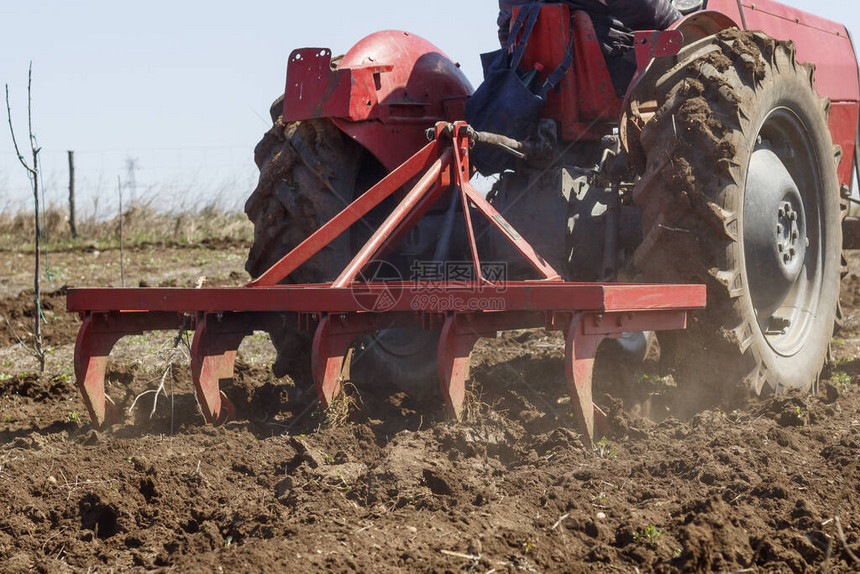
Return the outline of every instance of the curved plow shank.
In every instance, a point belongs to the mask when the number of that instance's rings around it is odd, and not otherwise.
[[[313,377],[319,397],[324,409],[328,409],[342,390],[342,382],[348,378],[346,359],[350,347],[355,339],[378,330],[397,327],[413,326],[417,324],[416,317],[409,313],[381,313],[361,312],[359,313],[341,313],[324,315],[317,326],[313,340],[311,361]]]
[[[209,423],[219,425],[235,417],[235,408],[220,389],[220,381],[233,378],[235,357],[239,346],[249,331],[225,326],[218,322],[217,316],[206,313],[198,323],[191,348],[191,363],[192,377],[204,416]]]
[[[87,315],[84,319],[76,340],[74,363],[77,384],[93,424],[96,428],[103,428],[119,422],[119,415],[118,410],[113,401],[106,395],[104,387],[104,379],[109,353],[115,344],[126,333],[108,332],[99,332],[95,329],[93,315]]]
[[[441,333],[438,348],[438,370],[440,385],[449,415],[456,420],[461,420],[463,413],[465,394],[465,382],[469,375],[470,355],[475,343],[483,336],[495,336],[495,330],[490,334],[480,334],[466,326],[462,318],[456,315],[451,315],[446,320]]]
[[[317,391],[324,409],[328,409],[334,400],[342,390],[342,374],[346,355],[349,347],[356,335],[351,333],[343,334],[334,334],[332,326],[332,318],[327,316],[321,320],[315,334],[312,347],[312,368]]]
[[[576,314],[571,321],[567,333],[565,352],[565,369],[571,400],[571,406],[576,420],[586,446],[591,447],[595,434],[595,408],[592,395],[592,381],[594,360],[598,347],[607,335],[601,334],[588,334],[584,333],[582,314]]]

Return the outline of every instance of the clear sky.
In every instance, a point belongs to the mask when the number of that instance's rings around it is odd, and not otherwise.
[[[100,195],[101,210],[116,196],[117,176],[130,180],[129,160],[133,160],[137,196],[158,198],[159,206],[198,204],[201,194],[215,194],[237,206],[253,187],[255,170],[251,158],[253,147],[269,124],[267,108],[284,86],[287,56],[296,47],[328,47],[340,54],[365,35],[380,29],[403,29],[426,37],[457,61],[476,86],[480,82],[479,53],[496,48],[495,23],[497,5],[494,0],[441,0],[418,3],[390,0],[300,2],[295,0],[227,2],[52,0],[4,0],[0,6],[0,84],[9,84],[18,143],[26,146],[26,90],[28,62],[33,61],[34,125],[43,153],[46,198],[50,202],[64,202],[67,183],[66,150],[75,150],[79,192],[86,197],[83,209],[96,209],[92,198]],[[14,155],[4,111],[0,139],[0,210],[27,200],[28,184]],[[855,0],[786,0],[788,4],[843,22],[860,35],[860,3]]]

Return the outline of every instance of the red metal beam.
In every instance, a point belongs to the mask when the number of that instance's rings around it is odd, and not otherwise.
[[[437,307],[438,301],[454,301],[461,311],[485,310],[487,297],[496,299],[502,304],[498,310],[545,311],[632,311],[666,309],[697,309],[705,306],[706,288],[702,285],[607,284],[527,281],[504,283],[490,287],[474,282],[438,286],[412,282],[361,284],[361,294],[380,295],[393,291],[399,295],[399,300],[385,310],[392,311],[440,312],[456,310]],[[69,289],[66,308],[71,312],[151,311],[180,313],[187,312],[258,312],[339,313],[373,310],[356,300],[356,288],[332,288],[327,284],[314,285],[289,285],[253,288],[103,288]]]

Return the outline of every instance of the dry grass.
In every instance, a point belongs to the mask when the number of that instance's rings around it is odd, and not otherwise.
[[[139,204],[126,210],[123,215],[123,242],[125,246],[162,242],[193,243],[209,239],[223,239],[251,241],[254,229],[243,212],[225,210],[211,206],[174,212],[167,212],[156,209],[151,205]],[[78,222],[78,238],[72,239],[69,227],[67,210],[52,207],[47,210],[43,219],[43,227],[50,249],[57,249],[87,246],[102,248],[119,246],[119,216],[101,222],[91,218]],[[35,230],[33,212],[8,213],[0,211],[0,249],[16,251],[29,251],[32,247]]]
[[[342,390],[334,399],[328,409],[324,410],[320,408],[315,415],[319,423],[319,427],[323,429],[329,429],[340,428],[348,425],[352,415],[359,407],[362,402],[361,397],[356,386],[348,382],[342,383]]]

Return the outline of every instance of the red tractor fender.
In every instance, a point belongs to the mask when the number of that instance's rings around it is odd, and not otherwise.
[[[458,66],[438,48],[423,38],[403,31],[381,31],[368,36],[356,44],[339,61],[333,63],[331,51],[323,48],[304,48],[293,51],[289,58],[283,115],[285,122],[329,117],[340,130],[364,147],[390,171],[397,167],[426,144],[425,130],[437,122],[462,120],[465,116],[465,102],[474,90]]]

